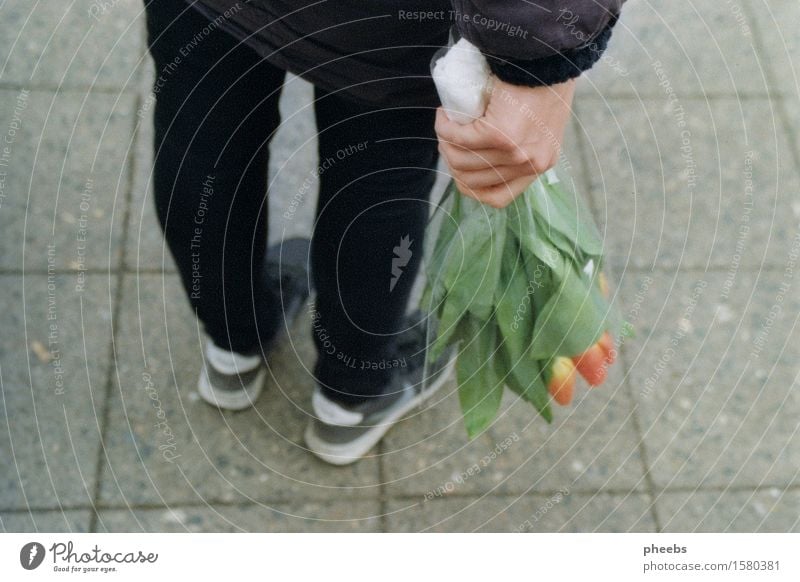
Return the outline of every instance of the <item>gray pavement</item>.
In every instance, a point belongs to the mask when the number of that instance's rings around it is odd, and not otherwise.
[[[588,196],[605,237],[616,302],[636,329],[606,385],[590,392],[582,387],[572,407],[559,409],[550,427],[509,396],[490,431],[467,442],[452,382],[428,408],[401,422],[370,457],[349,468],[329,468],[304,451],[301,436],[310,403],[312,348],[307,321],[301,321],[271,360],[267,391],[252,411],[222,414],[199,401],[195,388],[202,340],[158,230],[152,207],[149,90],[152,68],[146,55],[140,1],[74,2],[6,0],[0,7],[0,153],[0,330],[0,531],[800,531],[800,393],[796,387],[800,353],[800,98],[800,5],[794,0],[735,2],[628,2],[604,60],[581,81],[564,156],[577,188]],[[282,101],[284,124],[274,142],[271,166],[272,239],[311,232],[314,199],[304,196],[296,215],[286,221],[279,210],[297,193],[316,165],[310,85],[290,77]],[[480,461],[507,438],[513,443],[486,463]]]

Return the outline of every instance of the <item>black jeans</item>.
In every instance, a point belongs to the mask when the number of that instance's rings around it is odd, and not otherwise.
[[[220,347],[249,354],[265,346],[284,322],[273,284],[264,280],[264,267],[267,239],[267,177],[270,140],[280,123],[278,101],[285,74],[182,2],[159,0],[146,2],[150,54],[156,63],[154,192],[158,216],[190,301],[210,338]],[[433,109],[417,108],[369,107],[316,89],[315,111],[319,141],[320,190],[312,239],[311,267],[316,295],[315,307],[308,317],[319,355],[314,375],[331,397],[353,402],[381,392],[390,374],[385,364],[395,358],[395,344],[421,258],[424,228],[428,217],[428,197],[434,181],[437,152]]]

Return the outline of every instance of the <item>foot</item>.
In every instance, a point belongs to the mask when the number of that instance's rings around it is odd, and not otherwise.
[[[395,369],[389,385],[382,396],[369,399],[363,403],[349,406],[336,402],[330,398],[317,386],[312,397],[312,406],[315,417],[310,421],[305,433],[305,441],[311,452],[324,461],[334,465],[345,465],[353,463],[366,455],[394,425],[410,411],[432,396],[445,382],[451,374],[455,363],[455,351],[446,352],[439,360],[429,365],[427,370],[421,365]],[[410,350],[405,353],[421,355],[420,360],[424,359],[424,338]]]
[[[204,401],[221,409],[239,411],[254,405],[262,391],[266,375],[266,367],[260,354],[247,356],[228,351],[218,347],[209,338],[206,345],[204,363],[198,383],[198,393]]]
[[[266,377],[266,366],[261,353],[253,355],[244,355],[222,349],[209,339],[206,344],[204,362],[198,383],[198,391],[202,399],[212,405],[223,409],[236,411],[246,409],[254,404],[262,392]],[[284,322],[271,344],[274,345],[281,340],[300,312],[310,293],[308,285],[310,279],[307,268],[310,241],[298,238],[285,241],[268,249],[266,268],[271,280],[279,282]]]

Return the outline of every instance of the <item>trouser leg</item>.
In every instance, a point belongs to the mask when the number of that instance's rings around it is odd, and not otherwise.
[[[316,375],[325,392],[332,398],[347,402],[356,402],[380,393],[388,381],[397,334],[401,331],[410,294],[422,257],[424,231],[429,213],[429,194],[435,180],[438,154],[434,125],[435,110],[428,108],[378,108],[362,106],[317,89],[315,109],[319,136],[320,172],[320,194],[312,243],[312,268],[318,297],[312,317],[312,331],[319,355]]]
[[[210,336],[222,348],[244,353],[253,352],[270,339],[280,323],[280,306],[264,277],[263,269],[267,240],[267,203],[268,142],[280,124],[278,101],[285,72],[265,62],[252,50],[223,31],[212,27],[207,35],[209,20],[182,2],[156,0],[146,4],[150,52],[155,62],[155,149],[154,192],[158,217],[191,304]]]

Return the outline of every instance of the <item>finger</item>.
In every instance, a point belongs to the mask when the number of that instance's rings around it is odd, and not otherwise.
[[[531,168],[524,166],[500,166],[482,170],[465,172],[461,171],[455,171],[454,174],[461,182],[467,185],[473,190],[487,188],[504,184],[512,181],[518,178],[532,175]]]
[[[543,173],[558,161],[558,151],[539,143],[526,144],[512,150],[494,149],[487,149],[475,151],[470,151],[456,145],[439,141],[439,150],[452,169],[459,171],[474,171],[501,166],[523,166],[528,168],[528,173]]]
[[[437,112],[435,127],[437,135],[444,141],[471,150],[494,149],[513,149],[513,142],[498,129],[491,126],[482,119],[478,119],[470,124],[461,125],[448,119],[443,109],[439,108]]]
[[[530,185],[537,177],[536,175],[529,175],[520,177],[505,183],[481,189],[475,189],[474,191],[480,200],[485,203],[500,207],[508,205]]]
[[[520,162],[526,161],[519,156],[510,156],[508,151],[493,149],[487,149],[475,151],[470,151],[450,143],[440,141],[439,146],[439,150],[441,154],[447,162],[451,169],[459,171],[474,171],[487,169],[500,166],[513,165]]]
[[[536,178],[536,176],[524,176],[509,182],[487,188],[482,188],[474,189],[456,180],[456,184],[462,193],[490,206],[497,208],[502,208],[508,205],[528,187]]]

